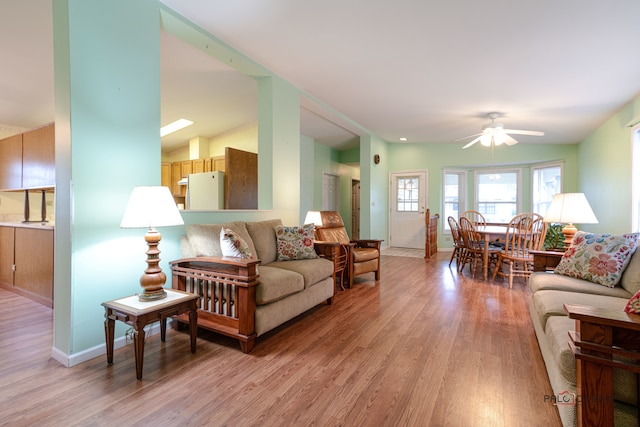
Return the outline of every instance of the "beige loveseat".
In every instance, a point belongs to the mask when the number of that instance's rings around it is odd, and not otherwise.
[[[622,313],[627,302],[640,288],[640,251],[635,250],[617,286],[611,288],[583,280],[548,272],[537,272],[532,274],[529,280],[532,296],[530,302],[530,312],[538,342],[546,367],[548,376],[555,396],[562,396],[564,392],[576,393],[576,361],[573,351],[569,345],[569,332],[576,330],[576,321],[568,317],[563,307],[565,303],[614,310]],[[614,368],[614,410],[615,425],[637,425],[637,376],[629,371]],[[564,426],[576,426],[576,406],[571,404],[561,404],[556,406]],[[552,404],[552,399],[546,399]]]
[[[320,257],[312,259],[277,261],[277,240],[274,227],[282,224],[281,219],[256,222],[233,222],[222,224],[199,224],[186,226],[186,235],[181,238],[181,259],[170,262],[173,288],[199,294],[198,326],[239,339],[243,352],[251,352],[255,338],[267,332],[315,306],[324,302],[331,304],[334,293],[334,272],[333,261]],[[247,243],[250,252],[256,255],[254,259],[223,257],[220,244],[220,230],[224,226],[234,231]],[[316,244],[316,250],[324,254],[338,244]],[[181,322],[189,319],[178,317]]]

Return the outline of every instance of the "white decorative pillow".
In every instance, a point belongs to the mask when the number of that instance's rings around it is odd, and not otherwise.
[[[618,234],[597,234],[578,231],[574,236],[571,246],[567,249],[555,270],[556,273],[589,281],[612,288],[619,282],[623,272],[636,248],[637,241],[640,233]]]
[[[222,255],[232,257],[247,258],[251,259],[253,256],[245,240],[234,231],[222,226],[220,234],[220,244]]]
[[[298,226],[276,226],[275,230],[277,242],[277,260],[280,261],[308,259],[318,258],[314,248],[314,224],[306,224],[300,227]]]

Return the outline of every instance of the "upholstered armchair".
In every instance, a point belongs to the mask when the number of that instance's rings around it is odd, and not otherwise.
[[[376,281],[380,280],[380,247],[382,240],[351,240],[347,234],[343,221],[339,213],[335,211],[313,211],[308,214],[306,222],[313,222],[315,225],[315,237],[316,241],[325,242],[338,242],[347,253],[348,257],[346,283],[347,287],[351,287],[354,277],[370,272],[374,272]]]

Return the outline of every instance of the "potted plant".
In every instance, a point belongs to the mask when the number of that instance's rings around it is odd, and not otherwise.
[[[544,242],[544,246],[545,250],[550,250],[555,251],[564,250],[564,244],[565,236],[562,232],[562,228],[561,224],[549,224],[545,237]]]

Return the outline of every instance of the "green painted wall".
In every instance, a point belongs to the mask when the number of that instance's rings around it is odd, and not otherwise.
[[[139,291],[138,279],[143,271],[146,247],[141,230],[123,230],[118,227],[133,186],[158,184],[160,155],[158,130],[160,125],[159,26],[158,6],[155,0],[76,1],[53,0],[56,114],[56,230],[55,234],[54,349],[67,356],[103,342],[103,311],[100,302]]]
[[[428,206],[433,214],[442,212],[442,177],[444,169],[466,170],[468,174],[467,195],[469,204],[466,209],[472,209],[474,201],[473,169],[493,165],[497,168],[506,166],[522,168],[523,211],[531,210],[531,170],[530,165],[560,161],[564,163],[564,192],[577,191],[578,145],[574,144],[560,145],[535,145],[522,143],[512,146],[498,146],[494,150],[477,144],[462,151],[462,144],[444,144],[392,143],[388,145],[389,157],[389,171],[397,171],[423,169],[428,169]],[[438,238],[439,247],[451,247],[451,242],[440,232]]]
[[[640,115],[640,95],[625,106],[580,143],[578,160],[580,165],[578,173],[579,191],[584,192],[600,224],[591,224],[581,227],[596,232],[611,232],[616,233],[629,232],[631,228],[631,157],[632,139],[631,127],[625,127],[629,121]]]

